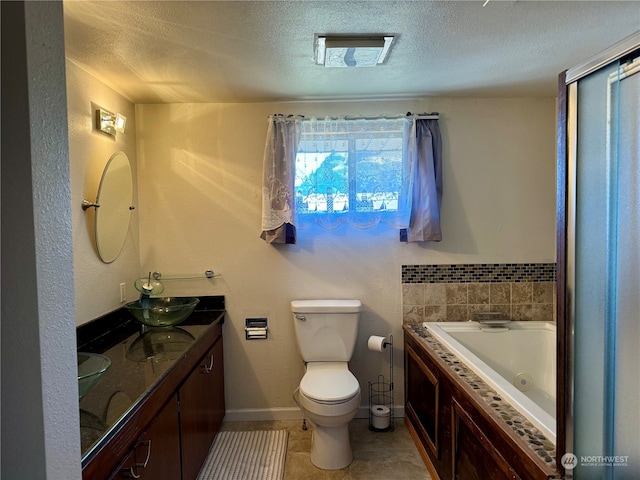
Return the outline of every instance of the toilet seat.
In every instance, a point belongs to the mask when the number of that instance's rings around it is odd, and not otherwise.
[[[354,375],[349,371],[346,363],[342,362],[312,362],[307,365],[307,370],[300,383],[300,392],[309,399],[317,403],[327,405],[332,405],[345,403],[352,399],[360,393],[360,389],[358,381]]]

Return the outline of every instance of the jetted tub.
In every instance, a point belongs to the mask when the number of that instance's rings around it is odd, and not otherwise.
[[[556,443],[556,326],[552,322],[511,322],[506,325],[508,330],[501,328],[491,331],[476,322],[426,322],[422,325],[441,343],[471,369],[544,434],[551,442]]]

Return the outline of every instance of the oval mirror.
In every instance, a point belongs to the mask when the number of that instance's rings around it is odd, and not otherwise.
[[[103,262],[110,263],[116,259],[122,249],[128,232],[133,202],[133,189],[132,174],[129,160],[125,152],[116,152],[109,160],[104,169],[98,190],[96,202],[99,206],[95,211],[95,235],[98,254]]]

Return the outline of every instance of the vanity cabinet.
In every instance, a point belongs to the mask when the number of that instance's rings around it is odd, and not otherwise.
[[[224,375],[222,323],[224,319],[224,311],[218,313],[193,313],[190,325],[181,325],[181,329],[193,336],[193,341],[170,366],[154,363],[151,359],[149,364],[123,363],[92,392],[94,399],[109,398],[111,384],[119,385],[118,376],[127,377],[130,384],[136,370],[146,377],[153,369],[158,376],[150,380],[150,385],[123,416],[103,436],[83,458],[83,480],[138,478],[181,480],[195,479],[206,457],[212,442],[221,425],[225,413],[224,396]],[[116,352],[127,349],[138,336],[134,336],[114,346]]]
[[[556,472],[537,459],[533,450],[521,440],[513,430],[491,410],[490,406],[444,362],[438,353],[424,345],[419,336],[405,327],[405,422],[432,476],[441,480],[491,480],[513,479],[541,480],[553,477]]]
[[[147,431],[141,436],[120,467],[116,470],[111,478],[116,480],[133,478],[155,480],[163,478],[180,479],[180,440],[178,402],[178,396],[174,394],[158,415],[152,422]]]
[[[179,390],[180,414],[181,420],[180,431],[182,446],[182,480],[192,480],[196,478],[203,463],[207,456],[211,444],[223,420],[225,408],[224,399],[223,350],[222,336],[220,337],[189,376]]]

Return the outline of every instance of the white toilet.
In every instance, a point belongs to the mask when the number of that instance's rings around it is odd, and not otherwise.
[[[348,362],[351,358],[356,342],[361,304],[359,300],[301,300],[291,302],[291,307],[298,346],[306,366],[306,372],[294,394],[294,398],[313,427],[310,457],[312,463],[319,468],[331,470],[344,468],[352,462],[353,456],[349,438],[348,424],[355,416],[360,405],[361,394],[358,381],[348,368]]]

